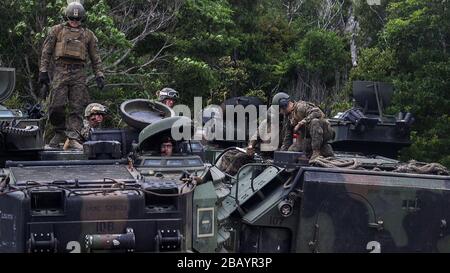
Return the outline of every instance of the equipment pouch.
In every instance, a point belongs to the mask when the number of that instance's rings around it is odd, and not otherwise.
[[[83,42],[81,40],[77,39],[67,38],[64,42],[64,57],[80,60],[85,61],[85,46]]]
[[[86,61],[86,44],[84,40],[84,36],[82,31],[78,30],[77,31],[71,30],[67,28],[64,28],[56,44],[55,53],[55,57],[60,58],[68,58],[76,60]]]

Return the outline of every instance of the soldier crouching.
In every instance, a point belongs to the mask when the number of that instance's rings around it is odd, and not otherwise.
[[[325,115],[322,110],[311,103],[303,101],[293,101],[288,94],[282,92],[275,95],[272,102],[273,105],[278,105],[282,114],[287,116],[289,124],[289,129],[292,129],[292,134],[299,134],[302,139],[293,144],[289,148],[290,151],[298,151],[303,150],[310,159],[312,161],[320,156],[329,157],[334,155],[331,145],[328,142],[334,138],[334,133],[329,122],[325,119]],[[285,137],[284,142],[289,141]]]

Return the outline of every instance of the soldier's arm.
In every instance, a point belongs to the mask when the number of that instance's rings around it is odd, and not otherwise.
[[[48,72],[49,65],[54,52],[55,47],[57,40],[57,34],[60,29],[60,26],[56,26],[52,27],[49,33],[44,41],[41,56],[41,60],[39,70],[41,72]]]
[[[102,62],[100,56],[98,52],[98,40],[94,34],[90,31],[88,31],[90,37],[88,43],[88,53],[91,60],[92,68],[94,72],[96,77],[104,77],[104,75],[102,71]]]
[[[290,146],[291,146],[293,142],[292,127],[288,118],[286,117],[285,116],[283,123],[283,140],[282,145],[280,149],[282,151],[287,151]]]

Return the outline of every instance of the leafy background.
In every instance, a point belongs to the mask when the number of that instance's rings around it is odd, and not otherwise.
[[[109,121],[112,126],[120,126],[118,108],[123,100],[136,97],[154,98],[157,90],[167,85],[180,91],[182,103],[193,104],[192,96],[202,96],[204,103],[219,103],[228,97],[242,95],[257,95],[268,102],[277,91],[284,90],[296,98],[309,100],[321,105],[328,115],[333,115],[351,106],[350,87],[353,80],[385,81],[394,84],[396,93],[393,104],[388,110],[393,114],[399,111],[411,111],[416,119],[412,133],[413,146],[402,151],[401,159],[406,160],[413,158],[424,161],[436,161],[450,167],[450,64],[449,51],[450,29],[450,0],[381,0],[381,6],[371,6],[362,0],[140,0],[133,1],[103,0],[86,0],[87,19],[84,23],[97,34],[106,72],[108,85],[105,92],[98,92],[91,76],[88,82],[93,100],[105,103],[113,112]],[[43,40],[50,27],[63,21],[63,11],[66,1],[56,0],[3,0],[0,9],[0,65],[17,68],[17,92],[5,103],[11,107],[18,107],[25,102],[37,102],[37,81],[39,56]]]

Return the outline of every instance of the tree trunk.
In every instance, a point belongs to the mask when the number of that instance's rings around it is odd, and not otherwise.
[[[352,64],[354,67],[357,66],[358,58],[358,51],[357,44],[356,40],[359,27],[359,24],[355,17],[354,12],[353,5],[351,5],[349,9],[349,17],[346,25],[345,32],[346,33],[350,34],[351,39],[350,43],[350,47]]]

